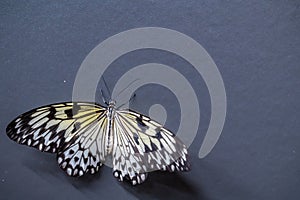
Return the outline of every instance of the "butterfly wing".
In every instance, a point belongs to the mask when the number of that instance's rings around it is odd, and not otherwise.
[[[113,175],[121,181],[126,177],[133,185],[141,183],[145,181],[147,172],[156,170],[181,171],[186,171],[190,170],[190,165],[187,159],[187,149],[183,143],[170,131],[166,129],[160,124],[152,120],[148,117],[132,111],[122,110],[124,111],[117,111],[116,114],[113,128],[114,132],[113,161]]]
[[[105,158],[105,155],[101,152],[101,148],[103,146],[107,126],[106,125],[106,108],[96,104],[80,102],[69,102],[63,103],[53,104],[35,109],[32,110],[19,116],[8,125],[6,131],[9,138],[21,144],[34,147],[42,151],[56,153],[59,165],[63,169],[71,176],[80,176],[89,171],[92,173],[98,170],[101,163]]]

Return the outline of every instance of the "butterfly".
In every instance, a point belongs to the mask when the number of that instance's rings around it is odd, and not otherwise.
[[[140,184],[146,180],[147,172],[158,170],[168,171],[172,172],[177,171],[190,171],[190,165],[186,146],[170,131],[157,122],[144,115],[129,109],[117,109],[115,100],[110,100],[106,107],[96,103],[82,102],[69,102],[53,104],[37,108],[20,115],[9,124],[6,130],[8,137],[18,143],[36,148],[44,152],[56,153],[59,166],[70,176],[81,176],[87,173],[93,174],[99,171],[100,167],[110,159],[112,163],[113,175],[120,181],[127,180],[133,185]]]

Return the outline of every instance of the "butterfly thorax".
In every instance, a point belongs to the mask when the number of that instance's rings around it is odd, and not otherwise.
[[[114,124],[114,119],[115,113],[116,107],[115,109],[116,102],[114,100],[110,100],[109,103],[108,107],[107,112],[108,127],[106,136],[107,138],[107,144],[105,149],[106,153],[106,155],[111,153],[113,145],[113,136],[112,132]]]

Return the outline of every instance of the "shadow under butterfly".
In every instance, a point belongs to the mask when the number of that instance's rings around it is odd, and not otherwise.
[[[167,174],[161,171],[157,171],[152,173],[148,181],[140,186],[135,188],[124,185],[124,188],[133,195],[139,199],[182,199],[186,198],[187,199],[204,199],[204,195],[200,189],[195,187],[195,185],[187,181],[178,173],[171,173]]]

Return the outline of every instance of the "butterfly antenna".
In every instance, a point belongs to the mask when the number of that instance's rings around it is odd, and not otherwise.
[[[115,99],[123,92],[128,88],[129,88],[129,86],[133,84],[135,82],[139,80],[140,79],[136,79],[131,82],[123,89],[118,93],[116,97],[113,98]],[[134,94],[134,96],[135,96],[135,95]]]
[[[104,95],[102,88],[100,91],[101,93],[102,100],[107,106],[109,104],[105,98]]]
[[[111,92],[104,78],[104,76],[102,76],[103,81],[107,91],[109,94],[110,100],[111,98]],[[101,92],[103,96],[103,91],[101,91]]]

